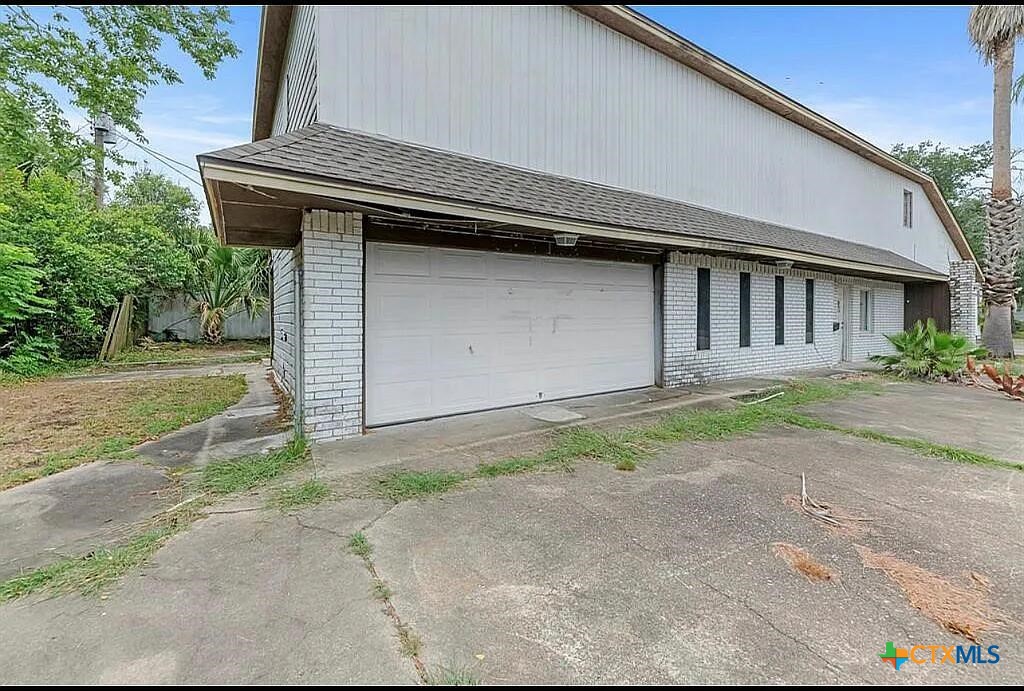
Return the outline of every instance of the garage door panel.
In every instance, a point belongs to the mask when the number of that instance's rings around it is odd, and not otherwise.
[[[367,318],[376,320],[380,324],[406,325],[413,322],[430,320],[431,302],[427,296],[410,294],[408,288],[389,286],[383,294],[379,294],[367,301]]]
[[[651,385],[653,381],[653,272],[650,266],[436,248],[416,247],[410,255],[392,251],[392,246],[369,243],[367,269],[366,376],[367,424],[372,425]],[[407,266],[418,272],[428,266],[430,275],[399,276],[393,272]]]
[[[537,281],[537,263],[534,258],[523,255],[508,255],[488,254],[488,263],[491,277],[498,282],[508,282],[513,284],[530,283]]]
[[[369,267],[374,276],[396,276],[406,278],[417,277],[427,277],[431,275],[429,248],[392,245],[388,246],[380,245],[371,262]]]
[[[475,252],[452,250],[437,251],[437,276],[441,278],[448,278],[472,280],[484,280],[488,277],[486,255]]]

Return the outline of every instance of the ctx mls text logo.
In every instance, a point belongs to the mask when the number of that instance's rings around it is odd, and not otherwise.
[[[994,664],[999,662],[998,645],[992,645],[984,649],[979,645],[958,645],[954,646],[934,645],[915,645],[908,648],[896,647],[893,642],[887,641],[884,653],[878,654],[883,662],[892,666],[894,670],[899,670],[908,660],[918,665],[927,664]]]

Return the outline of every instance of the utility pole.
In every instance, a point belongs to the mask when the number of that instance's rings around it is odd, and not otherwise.
[[[101,114],[94,119],[93,127],[94,143],[95,150],[94,155],[94,174],[93,187],[97,208],[103,208],[105,201],[105,144],[114,143],[115,139],[113,133],[113,122],[109,115]]]

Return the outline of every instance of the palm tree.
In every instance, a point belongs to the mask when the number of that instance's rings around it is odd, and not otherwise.
[[[1020,202],[1014,198],[1011,183],[1011,153],[1010,130],[1011,98],[1015,42],[1024,35],[1024,6],[973,5],[967,27],[972,41],[986,62],[993,65],[994,81],[993,125],[993,172],[991,196],[987,204],[988,227],[985,242],[986,251],[985,274],[985,299],[986,313],[982,337],[983,344],[996,357],[1013,357],[1012,320],[1015,292],[1015,270],[1021,242],[1019,225],[1021,216]]]
[[[222,340],[224,323],[231,314],[243,308],[254,318],[266,307],[268,300],[269,258],[266,250],[254,248],[234,248],[221,246],[213,233],[206,228],[195,228],[190,231],[184,245],[192,261],[192,271],[186,283],[186,290],[195,303],[195,310],[199,317],[204,340],[216,344]]]

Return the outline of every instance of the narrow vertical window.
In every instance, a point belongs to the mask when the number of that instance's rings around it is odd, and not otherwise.
[[[805,343],[810,344],[814,343],[814,279],[806,279],[805,286]]]
[[[749,347],[751,344],[750,323],[751,309],[751,274],[746,272],[741,272],[739,275],[740,280],[739,287],[739,343],[740,347]]]
[[[775,276],[775,345],[784,345],[785,341],[785,278],[782,276]]]
[[[697,268],[697,350],[704,350],[710,349],[711,338],[710,323],[710,268]]]
[[[873,295],[870,290],[862,290],[860,293],[860,322],[861,330],[867,332],[873,331],[873,321],[874,323]]]
[[[913,224],[913,193],[908,190],[903,190],[903,227],[908,228],[912,228]]]

